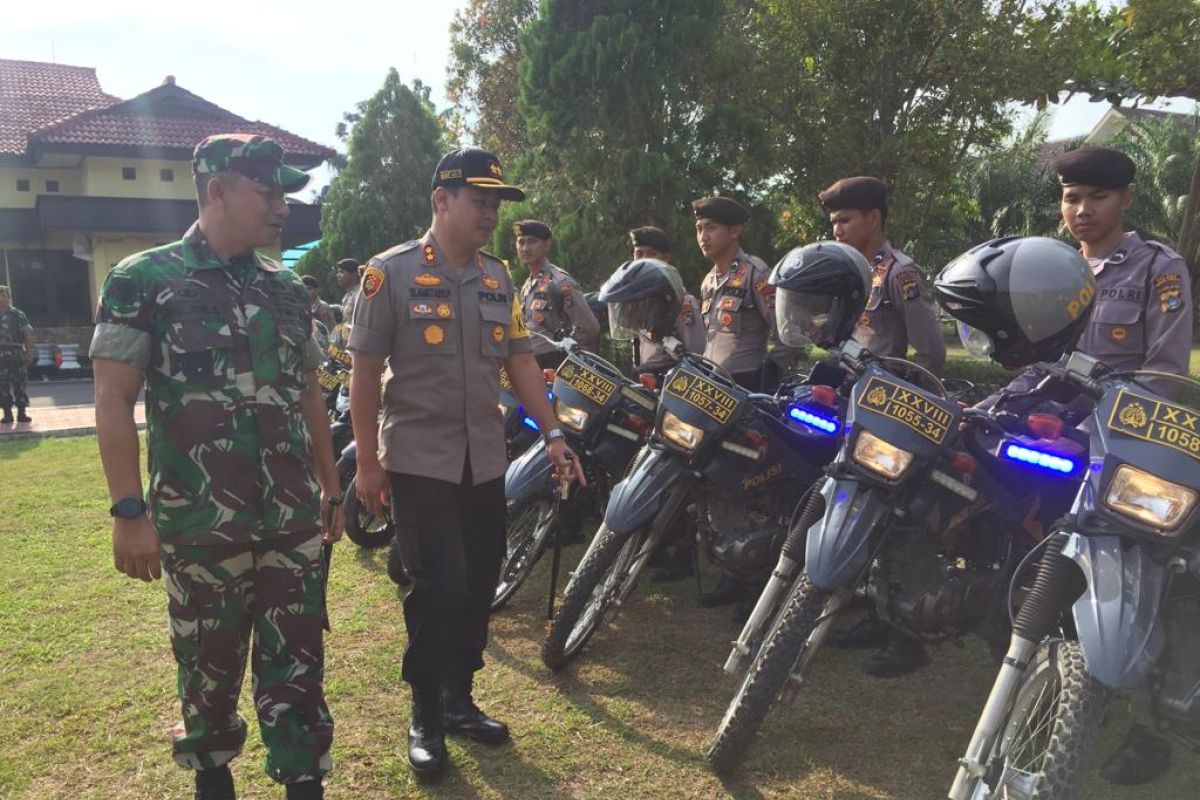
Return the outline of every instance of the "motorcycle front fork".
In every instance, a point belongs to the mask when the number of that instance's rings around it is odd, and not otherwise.
[[[775,610],[781,607],[784,594],[794,583],[800,571],[800,564],[786,555],[781,555],[779,560],[739,636],[732,644],[732,648],[723,669],[726,673],[736,675],[745,670],[754,654],[751,648],[752,643],[761,640],[765,627],[775,615]]]
[[[959,761],[960,765],[948,796],[952,800],[971,800],[975,795],[975,788],[988,770],[987,759],[1007,719],[1024,675],[1037,649],[1037,643],[1014,634],[993,687],[988,697],[964,757]]]

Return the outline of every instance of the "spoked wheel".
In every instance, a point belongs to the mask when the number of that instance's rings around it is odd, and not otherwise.
[[[770,710],[786,690],[794,670],[805,675],[835,616],[851,595],[848,591],[829,592],[814,588],[806,574],[801,574],[796,589],[784,606],[741,682],[722,720],[706,758],[716,773],[727,774],[736,768]],[[790,688],[798,691],[799,685]]]
[[[1074,800],[1081,796],[1100,724],[1107,704],[1109,691],[1088,674],[1078,642],[1052,641],[1042,645],[1024,677],[1006,724],[989,760],[987,774],[974,793],[975,800]]]
[[[387,514],[379,516],[373,515],[359,499],[353,481],[344,493],[344,503],[345,531],[349,539],[362,548],[369,549],[379,548],[388,544],[394,536],[394,527],[391,520]]]
[[[553,671],[559,670],[577,656],[610,612],[615,612],[618,599],[627,593],[631,583],[637,576],[630,573],[645,540],[645,531],[620,534],[601,525],[594,543],[582,560],[567,587],[562,604],[554,619],[542,650],[542,661]]]
[[[507,543],[506,552],[491,608],[493,612],[500,610],[515,593],[528,576],[544,552],[548,540],[557,520],[556,502],[548,497],[519,507],[510,507],[507,529]]]

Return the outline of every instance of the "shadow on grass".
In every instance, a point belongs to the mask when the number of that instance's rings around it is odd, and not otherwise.
[[[0,460],[11,459],[15,459],[41,446],[45,440],[44,438],[35,438],[33,439],[23,439],[10,442],[6,442],[0,439]]]

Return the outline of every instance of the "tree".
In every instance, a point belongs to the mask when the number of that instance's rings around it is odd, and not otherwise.
[[[303,257],[298,265],[299,272],[317,275],[328,289],[332,286],[331,266],[345,256],[363,260],[394,245],[418,236],[430,220],[429,180],[445,148],[443,134],[430,99],[430,89],[415,80],[411,89],[402,83],[396,70],[390,69],[381,89],[371,98],[358,104],[354,112],[347,113],[337,127],[338,138],[348,146],[343,166],[328,188],[322,204],[320,245]]]
[[[537,15],[537,0],[470,0],[466,7],[456,13],[450,29],[451,49],[446,89],[448,98],[455,107],[454,125],[457,133],[494,152],[507,163],[526,148],[524,124],[517,107],[519,76],[519,35]]]
[[[1132,158],[1137,167],[1135,203],[1124,216],[1128,225],[1146,237],[1166,242],[1174,242],[1183,225],[1193,167],[1200,158],[1200,120],[1188,121],[1167,119],[1160,121],[1141,121],[1127,126],[1109,145],[1121,149]]]

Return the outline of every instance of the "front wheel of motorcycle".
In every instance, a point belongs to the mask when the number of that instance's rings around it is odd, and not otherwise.
[[[375,516],[359,500],[354,484],[352,481],[345,491],[343,505],[345,532],[349,539],[363,549],[375,549],[387,545],[394,536],[394,526],[387,516]]]
[[[974,794],[974,798],[1008,798],[1012,800],[1076,800],[1082,794],[1096,738],[1111,693],[1087,672],[1081,648],[1077,642],[1056,640],[1043,643],[1023,679],[1007,720],[988,761],[988,770]]]
[[[802,675],[807,670],[834,616],[845,602],[848,593],[820,590],[813,586],[806,574],[801,574],[798,585],[770,631],[742,680],[720,724],[713,742],[705,757],[717,774],[728,774],[737,767],[767,715],[786,688],[798,664]]]
[[[556,504],[552,498],[544,498],[533,502],[509,508],[506,535],[507,541],[506,552],[491,607],[492,612],[500,611],[528,576],[543,553],[548,539],[557,519]]]
[[[558,671],[575,658],[598,628],[628,582],[634,577],[630,573],[645,538],[645,531],[619,533],[602,525],[592,545],[577,568],[566,589],[562,604],[555,616],[542,649],[542,662],[553,671]]]

